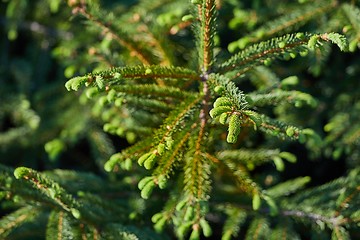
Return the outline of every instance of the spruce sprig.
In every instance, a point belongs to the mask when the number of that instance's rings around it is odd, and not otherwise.
[[[261,112],[260,106],[279,105],[286,102],[299,107],[304,103],[315,106],[316,102],[310,95],[294,90],[280,89],[282,83],[278,82],[260,91],[245,94],[233,80],[238,77],[243,76],[256,67],[269,64],[274,59],[287,60],[320,48],[326,42],[334,43],[344,52],[347,48],[347,41],[342,35],[335,33],[314,34],[310,33],[291,33],[252,45],[219,64],[215,60],[214,52],[217,20],[217,2],[213,0],[192,1],[198,66],[184,68],[172,66],[154,65],[141,49],[135,49],[131,36],[117,37],[115,31],[103,24],[83,9],[78,11],[107,31],[122,45],[135,55],[143,65],[114,68],[110,70],[92,73],[69,80],[66,84],[67,90],[78,90],[81,85],[94,87],[98,93],[105,94],[110,103],[114,103],[123,111],[130,109],[147,112],[153,114],[161,110],[163,118],[148,131],[137,137],[145,137],[132,146],[112,156],[105,166],[105,171],[119,171],[118,166],[132,165],[133,160],[150,172],[139,179],[138,186],[142,198],[150,200],[156,186],[163,190],[172,184],[172,178],[179,178],[179,190],[174,193],[181,199],[177,201],[170,200],[163,211],[153,216],[156,229],[162,230],[165,222],[171,220],[177,228],[175,232],[179,238],[183,238],[188,234],[191,239],[199,239],[201,231],[205,236],[210,236],[211,228],[206,218],[213,189],[212,182],[214,171],[219,166],[234,179],[235,185],[246,197],[251,199],[253,211],[261,211],[261,202],[265,203],[269,215],[274,216],[282,212],[274,198],[297,191],[306,183],[308,179],[294,180],[296,186],[292,188],[285,184],[281,188],[282,192],[276,189],[268,192],[252,178],[250,170],[271,160],[279,171],[284,171],[284,160],[291,162],[297,161],[292,154],[268,149],[254,153],[250,150],[241,149],[230,150],[227,144],[217,152],[215,147],[208,145],[220,142],[222,126],[218,124],[227,125],[226,142],[236,144],[243,130],[251,126],[255,129],[278,138],[304,141],[312,136],[313,132],[307,129],[303,130],[290,124],[272,118]],[[257,216],[251,221],[247,236],[255,234],[266,236],[270,230],[269,219]],[[301,24],[309,19],[310,15],[303,16],[299,13],[289,18],[284,27],[280,21],[275,31],[281,31],[290,25]],[[272,236],[280,234],[296,235],[290,227],[279,224]],[[225,230],[225,239],[236,233],[230,223]],[[328,6],[316,10],[317,14],[328,10]]]

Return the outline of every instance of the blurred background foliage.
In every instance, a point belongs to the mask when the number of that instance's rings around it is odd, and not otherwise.
[[[75,1],[47,0],[1,0],[0,5],[0,163],[12,167],[25,166],[42,171],[60,168],[94,173],[104,178],[115,178],[104,174],[103,165],[113,153],[136,141],[136,133],[128,132],[114,136],[103,132],[102,119],[107,118],[99,104],[85,104],[90,99],[67,92],[64,85],[68,78],[89,72],[129,63],[121,48],[110,40],[93,25],[87,23],[83,18],[75,17],[70,5]],[[291,152],[297,155],[299,161],[295,164],[287,164],[284,172],[279,173],[266,166],[258,168],[254,173],[265,185],[300,176],[308,176],[312,178],[311,185],[316,186],[346,174],[348,170],[360,165],[360,60],[359,53],[360,31],[360,15],[348,16],[340,9],[350,7],[350,3],[359,7],[359,1],[348,1],[349,5],[345,4],[338,8],[333,8],[318,13],[318,17],[303,21],[284,31],[313,31],[318,32],[331,31],[343,33],[348,37],[350,44],[350,52],[343,54],[337,48],[324,45],[326,54],[315,55],[279,63],[270,71],[265,67],[259,67],[250,74],[250,81],[263,76],[264,81],[296,75],[295,81],[296,89],[309,93],[318,101],[315,109],[307,108],[290,109],[285,105],[278,105],[273,113],[278,118],[312,129],[319,135],[318,139],[302,144],[291,142],[282,143],[273,139],[258,139],[257,143],[269,146],[281,146],[281,150]],[[267,29],[261,27],[273,19],[288,12],[296,12],[297,1],[259,0],[254,1],[218,0],[221,6],[219,22],[219,56],[227,56],[225,49],[234,52],[253,42],[270,38]],[[168,31],[160,34],[167,34],[172,41],[172,46],[179,56],[175,63],[180,66],[192,58],[191,52],[185,51],[193,45],[191,30],[180,18],[188,12],[187,4],[176,1],[172,5],[162,3],[171,1],[142,1],[140,5],[130,11],[128,10],[140,1],[103,1],[97,0],[104,10],[111,11],[113,21],[136,22],[136,12],[149,11],[144,23],[151,29],[154,21]],[[250,91],[257,82],[245,83],[241,85]],[[339,1],[318,1],[317,5],[324,5]],[[131,28],[131,24],[124,24],[124,29]],[[317,2],[304,0],[298,2]],[[7,213],[6,207],[1,214]]]

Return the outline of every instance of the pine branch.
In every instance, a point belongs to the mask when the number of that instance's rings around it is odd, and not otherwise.
[[[140,97],[135,97],[127,95],[124,95],[124,99],[123,104],[125,104],[131,108],[132,107],[133,107],[137,109],[143,109],[143,110],[155,113],[160,112],[166,113],[173,109],[175,107],[166,102],[153,99],[144,99]]]
[[[354,51],[355,51],[359,44],[360,40],[360,23],[359,25],[360,19],[360,8],[350,4],[344,3],[342,6],[342,11],[345,16],[347,25],[344,27],[344,31],[347,36],[349,36],[350,43],[349,46],[349,50],[353,52]]]
[[[258,66],[248,72],[249,77],[252,83],[258,90],[259,91],[265,91],[279,85],[280,81],[279,77],[272,71],[267,67],[265,66]]]
[[[313,212],[318,197],[302,192],[310,198],[303,208],[294,192],[301,190],[310,179],[306,177],[295,179],[264,190],[257,184],[248,171],[261,164],[273,161],[279,172],[284,169],[283,159],[293,163],[296,159],[291,153],[255,147],[257,140],[246,131],[242,132],[242,128],[251,126],[269,135],[277,136],[282,139],[319,140],[311,129],[302,130],[296,127],[269,117],[256,111],[259,107],[291,103],[297,107],[303,104],[315,105],[315,100],[308,94],[290,89],[292,84],[288,78],[282,82],[273,73],[267,80],[268,69],[259,66],[268,64],[275,59],[289,59],[309,53],[322,54],[328,49],[326,43],[334,43],[343,51],[347,51],[347,41],[342,35],[335,33],[314,34],[295,33],[271,39],[249,47],[215,67],[214,46],[216,30],[216,6],[220,1],[210,0],[191,0],[197,10],[195,28],[197,50],[196,57],[185,66],[197,65],[193,61],[198,61],[198,69],[194,71],[190,69],[170,66],[164,67],[172,62],[161,42],[153,33],[162,30],[155,25],[148,26],[145,17],[146,11],[125,13],[122,20],[133,18],[136,26],[141,28],[134,31],[128,26],[118,32],[115,24],[109,25],[83,6],[76,9],[129,51],[145,66],[129,66],[89,74],[71,79],[66,85],[67,90],[78,90],[81,85],[92,86],[86,93],[90,96],[98,96],[98,116],[102,111],[107,124],[103,127],[109,132],[124,136],[124,132],[131,130],[138,139],[145,136],[132,146],[112,156],[105,166],[105,171],[117,171],[121,168],[128,170],[132,168],[132,162],[137,159],[138,164],[151,172],[145,176],[141,172],[134,175],[143,199],[152,204],[150,197],[154,188],[165,189],[173,176],[181,181],[170,194],[171,198],[162,212],[154,215],[152,220],[157,231],[162,230],[167,222],[174,225],[176,235],[181,238],[199,239],[201,230],[205,237],[212,235],[208,220],[214,216],[208,216],[212,177],[214,173],[212,167],[223,166],[220,170],[226,182],[229,176],[235,183],[232,194],[237,193],[247,206],[235,210],[246,210],[245,215],[235,211],[233,206],[233,217],[224,229],[223,240],[237,234],[238,228],[249,217],[250,225],[246,234],[246,239],[277,238],[281,236],[297,238],[289,219],[303,219],[305,223],[324,222],[334,229],[334,235],[339,236],[344,224],[354,224],[356,216],[349,217],[345,206],[357,200],[358,191],[346,192],[346,199],[337,199],[340,205],[336,208],[337,212],[329,214],[325,207]],[[313,18],[334,10],[339,1],[333,1],[320,4],[309,4],[291,14],[280,18],[255,32],[252,41],[296,29]],[[87,218],[96,219],[93,215],[99,216],[107,221],[102,226],[102,237],[114,236],[126,239],[139,239],[138,230],[119,224],[112,224],[110,219],[122,221],[111,214],[103,215],[111,209],[112,202],[92,192],[77,195],[85,207],[93,206]],[[232,82],[234,76],[240,76],[255,68],[250,75],[251,80],[260,90],[246,95],[242,90],[247,88],[246,84]],[[254,150],[227,145],[221,141],[224,137],[221,132],[224,128],[216,122],[228,126],[227,142],[235,143],[239,134],[243,139],[250,138],[244,145],[254,147]],[[162,9],[161,4],[143,1],[142,5]],[[282,221],[272,221],[275,216],[288,216],[286,224]],[[189,60],[193,55],[186,54],[180,61]],[[172,14],[166,12],[159,21]],[[170,19],[167,27],[178,20]],[[341,217],[346,215],[344,222],[337,222]],[[148,19],[155,19],[156,15],[151,13]],[[266,207],[261,208],[261,201],[267,203]],[[114,103],[105,107],[104,102]],[[183,8],[178,14],[185,14]],[[157,59],[160,65],[150,65],[155,64]],[[181,175],[175,174],[178,169]],[[356,134],[348,138],[356,138]]]
[[[144,48],[152,48],[148,50],[150,52],[159,59],[159,66],[170,66],[175,65],[174,62],[175,60],[173,52],[169,51],[171,48],[167,38],[161,37],[167,34],[166,30],[159,29],[158,26],[153,26],[149,24],[149,19],[145,20],[149,15],[144,15],[138,13],[142,10],[138,9],[138,11],[135,11],[131,17],[138,24],[137,29],[139,29],[139,36],[135,36],[145,42],[144,43]]]
[[[299,137],[305,137],[305,134],[301,134],[304,132],[298,128],[294,126],[292,126],[280,121],[272,119],[264,115],[260,115],[261,121],[260,119],[260,123],[259,130],[271,135],[284,139],[286,138],[295,139],[299,139]]]
[[[276,227],[276,228],[272,230],[271,236],[270,238],[271,240],[288,239],[299,240],[301,239],[299,235],[294,231],[292,226],[291,225],[288,221],[281,221]]]
[[[41,175],[35,171],[31,169],[23,167],[18,167],[20,168],[15,169],[14,174],[17,179],[23,179],[24,183],[28,183],[30,188],[43,194],[46,199],[38,199],[41,201],[48,201],[56,205],[67,212],[71,213],[75,218],[80,218],[81,214],[79,210],[80,204],[59,185],[53,181],[48,178]],[[35,195],[34,193],[31,194]]]
[[[237,208],[226,206],[225,207],[225,211],[228,216],[225,223],[224,224],[222,236],[221,240],[228,240],[233,239],[230,237],[237,237],[240,230],[241,225],[245,222],[247,214],[242,210]]]
[[[246,168],[236,162],[229,159],[223,159],[222,161],[227,169],[233,177],[234,181],[235,180],[236,184],[240,189],[242,191],[247,194],[252,195],[258,194],[261,195],[261,190],[259,186],[251,179]]]
[[[154,134],[155,138],[153,142],[153,150],[142,155],[138,160],[140,166],[144,165],[145,169],[151,169],[155,164],[163,153],[171,149],[173,144],[174,134],[178,131],[185,129],[193,125],[191,121],[184,121],[188,118],[192,119],[195,113],[198,112],[196,109],[199,103],[202,99],[202,97],[194,97],[185,100],[178,109],[173,110],[165,120],[163,124]]]
[[[80,224],[79,228],[80,230],[81,238],[86,240],[90,239],[95,240],[100,239],[100,234],[99,230],[94,227],[90,225],[88,225]]]
[[[247,103],[245,94],[232,82],[228,78],[221,75],[215,74],[211,74],[209,77],[209,86],[216,92],[227,98],[223,100],[228,100],[233,108],[239,112],[245,109],[247,109]],[[214,103],[215,104],[216,100]]]
[[[140,180],[137,187],[141,190],[141,196],[146,199],[147,199],[152,192],[152,191],[156,184],[160,189],[164,189],[167,185],[168,180],[174,171],[173,169],[179,164],[184,164],[183,155],[183,150],[185,153],[187,142],[190,136],[190,131],[193,130],[193,125],[192,127],[188,126],[188,127],[183,129],[180,133],[175,136],[175,140],[166,139],[166,143],[160,143],[155,150],[152,151],[141,156],[138,161],[139,165],[144,165],[147,169],[151,168],[156,162],[157,166],[153,173],[153,176],[149,177],[145,177]]]
[[[139,79],[155,79],[162,78],[160,79],[189,80],[200,80],[199,76],[191,70],[185,68],[175,67],[165,67],[155,65],[151,66],[142,66],[113,68],[113,69],[96,73],[89,73],[88,75],[80,77],[75,77],[71,79],[67,82],[65,86],[69,92],[71,90],[77,91],[81,85],[91,86],[96,86],[100,89],[104,89],[105,86],[110,87],[110,86],[123,84],[125,80],[132,79],[132,80]]]
[[[200,57],[199,55],[201,69],[203,73],[208,73],[214,61],[213,58],[213,51],[215,30],[216,6],[215,0],[204,0],[201,7],[200,24],[201,24],[200,28],[199,37],[199,43],[200,47],[199,51]]]
[[[104,132],[99,129],[94,129],[93,131],[89,132],[88,137],[92,151],[95,156],[96,160],[97,163],[100,168],[103,168],[105,162],[104,160],[109,158],[111,155],[115,153],[115,149],[110,140]]]
[[[18,227],[27,222],[31,221],[38,216],[40,210],[32,206],[27,206],[19,209],[1,218],[0,223],[0,236],[2,239],[6,239],[9,234]]]
[[[102,230],[101,233],[101,239],[114,239],[135,240],[165,240],[166,238],[146,228],[142,229],[137,228],[132,226],[128,226],[117,223],[107,224]]]
[[[299,107],[305,104],[315,107],[317,103],[317,101],[309,94],[298,91],[285,91],[278,89],[276,89],[266,94],[252,93],[251,93],[247,95],[249,102],[249,107],[259,107],[271,105],[276,106],[287,103],[293,104],[297,107]]]
[[[318,221],[326,223],[330,225],[331,226],[336,227],[343,224],[344,223],[344,219],[341,217],[333,217],[325,216],[323,215],[310,212],[301,211],[297,210],[284,210],[279,214],[281,215],[289,217],[297,218],[302,219],[308,219],[312,221],[312,222],[316,222]]]
[[[80,235],[79,228],[75,228],[73,218],[70,216],[65,212],[52,211],[50,214],[49,219],[46,230],[46,234],[47,238],[66,239],[79,239]]]
[[[176,131],[180,130],[181,128],[180,124],[182,124],[186,118],[193,118],[196,113],[200,103],[203,99],[202,95],[196,97],[188,98],[180,105],[178,109],[176,109],[170,113],[168,117],[165,119],[164,123],[161,128],[157,131],[156,135],[159,140],[159,144],[164,143],[170,139],[172,138],[172,134]],[[188,124],[193,125],[189,121],[185,124]]]
[[[256,240],[265,238],[269,233],[269,224],[266,218],[255,218],[251,223],[246,233],[246,235],[245,240]]]
[[[300,27],[316,17],[316,16],[323,15],[333,10],[338,6],[338,2],[333,0],[329,1],[328,0],[322,1],[313,2],[310,4],[305,4],[297,6],[295,10],[284,15],[274,20],[268,22],[264,25],[252,32],[248,35],[234,42],[229,45],[229,49],[233,52],[237,48],[244,49],[248,44],[252,44],[260,41],[280,34],[289,33],[298,30]]]
[[[205,200],[208,198],[208,194],[210,190],[210,165],[206,158],[203,157],[201,153],[196,153],[196,149],[195,152],[188,152],[186,159],[186,163],[184,167],[184,189],[186,193],[190,200]]]
[[[238,76],[252,68],[252,67],[264,64],[265,60],[269,61],[269,60],[274,58],[283,56],[287,54],[299,52],[306,50],[305,46],[312,35],[306,34],[289,34],[284,36],[276,38],[257,44],[251,46],[236,54],[231,58],[227,61],[221,64],[218,71],[224,72],[238,70]]]
[[[179,136],[176,136],[175,140],[171,143],[171,147],[172,151],[166,151],[165,155],[158,161],[158,165],[156,169],[154,171],[154,175],[158,177],[156,178],[158,179],[162,176],[169,178],[171,173],[172,175],[173,173],[173,169],[176,164],[176,161],[181,161],[182,152],[184,151],[186,146],[185,146],[191,134],[191,132],[184,129],[184,130],[179,133]]]
[[[345,177],[339,178],[333,181],[318,187],[301,192],[286,200],[283,204],[282,216],[291,216],[300,219],[308,219],[314,222],[318,221],[326,224],[331,228],[341,227],[347,224],[356,224],[360,221],[353,213],[353,209],[357,209],[357,204],[349,204],[359,201],[360,197],[359,181],[360,179],[358,175],[359,170],[357,167]],[[343,186],[347,186],[346,191],[343,191]],[[348,208],[344,208],[345,204]]]
[[[319,45],[323,41],[330,41],[338,45],[341,50],[345,50],[347,45],[346,41],[341,35],[332,33],[330,34],[327,33],[318,35],[316,34],[308,34],[298,33],[296,34],[288,34],[281,37],[274,38],[270,40],[253,45],[236,54],[227,61],[223,63],[219,66],[219,71],[223,73],[231,71],[237,71],[236,76],[240,76],[256,66],[270,63],[271,60],[277,58],[282,58],[289,59],[299,53],[306,51],[307,47],[314,48]]]
[[[351,240],[349,233],[344,227],[338,227],[336,226],[333,230],[332,235],[332,239],[341,240]]]
[[[210,164],[209,160],[205,158],[202,154],[196,153],[196,149],[195,152],[189,151],[185,157],[186,161],[184,168],[184,190],[185,198],[187,202],[187,206],[184,210],[184,220],[189,222],[192,229],[190,239],[198,239],[200,234],[200,228],[206,237],[209,237],[212,233],[211,229],[204,217],[208,211],[207,202],[211,190],[210,169]],[[195,143],[189,143],[196,145],[196,139],[192,139]]]
[[[121,162],[126,161],[130,162],[132,158],[133,159],[136,159],[141,156],[142,153],[145,152],[149,151],[152,147],[153,143],[153,138],[149,137],[137,142],[137,143],[123,150],[122,152],[112,155],[110,159],[105,163],[104,168],[108,172],[112,171],[116,171],[120,170],[115,166]],[[129,159],[130,161],[126,160]]]
[[[234,150],[227,150],[221,151],[217,153],[216,157],[223,160],[227,159],[241,163],[248,167],[251,170],[256,166],[263,164],[270,161],[274,161],[276,166],[279,171],[283,171],[284,169],[283,164],[284,166],[283,159],[291,162],[295,162],[297,157],[287,152],[280,152],[279,150],[263,149],[240,149],[242,148]]]
[[[276,198],[290,195],[291,194],[296,192],[305,187],[306,184],[310,182],[310,177],[300,177],[298,178],[289,180],[276,185],[266,190],[266,193],[270,196],[274,198]]]
[[[148,57],[143,54],[143,50],[138,48],[136,42],[132,40],[130,36],[125,32],[118,29],[115,30],[111,25],[108,25],[95,16],[90,12],[87,10],[87,6],[83,5],[80,5],[73,9],[74,14],[75,13],[79,13],[89,20],[97,25],[107,34],[108,34],[114,39],[122,46],[128,49],[131,55],[135,56],[139,61],[145,65],[151,65],[151,61]]]

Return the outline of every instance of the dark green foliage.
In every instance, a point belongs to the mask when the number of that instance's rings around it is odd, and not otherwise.
[[[10,50],[0,54],[0,71],[3,84],[0,90],[0,192],[1,200],[0,239],[206,239],[355,239],[359,237],[360,177],[359,173],[360,125],[359,88],[360,62],[357,56],[360,40],[359,1],[234,1],[230,0],[152,1],[82,1],[11,0],[1,4],[1,30],[1,49],[7,49],[5,44],[22,44],[27,37],[22,31],[29,32],[33,42],[43,41],[36,48],[26,46],[25,57],[13,60]],[[315,173],[331,163],[341,163],[342,169],[331,175],[323,174],[318,178]],[[308,163],[321,165],[307,167]],[[47,23],[41,19],[54,19]]]

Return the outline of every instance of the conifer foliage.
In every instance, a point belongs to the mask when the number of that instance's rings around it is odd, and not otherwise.
[[[310,230],[307,236],[317,239],[350,239],[350,231],[359,226],[360,179],[358,166],[353,168],[347,175],[317,187],[303,189],[311,180],[307,175],[265,186],[255,174],[259,166],[273,167],[279,172],[286,171],[287,165],[300,161],[290,149],[282,146],[296,141],[311,149],[324,143],[315,131],[290,118],[297,109],[305,108],[315,110],[319,103],[311,94],[296,88],[299,79],[293,75],[280,80],[278,70],[294,61],[306,61],[305,56],[321,69],[321,63],[333,51],[356,51],[359,42],[359,8],[350,1],[343,3],[339,1],[311,1],[293,4],[293,13],[285,14],[229,44],[227,52],[221,45],[222,6],[232,5],[234,1],[192,0],[188,1],[141,1],[128,12],[116,17],[106,13],[95,2],[79,1],[67,1],[74,15],[82,20],[105,39],[108,47],[120,52],[112,55],[112,61],[107,61],[108,51],[94,50],[110,67],[102,66],[88,73],[72,78],[65,83],[66,90],[79,92],[82,100],[102,119],[104,132],[126,138],[132,144],[111,155],[104,165],[106,180],[92,174],[65,170],[41,172],[25,167],[19,167],[14,170],[1,165],[1,185],[4,198],[17,209],[0,219],[0,236],[13,238],[35,225],[46,225],[46,230],[37,234],[50,239],[166,239],[171,236],[181,239],[219,238],[224,239],[300,239],[304,236],[303,229]],[[349,143],[348,151],[356,156],[360,129],[355,121],[360,104],[356,104],[353,111],[334,116],[324,129],[331,133],[327,138],[327,148],[332,149],[333,136],[344,135],[344,143],[338,143],[338,151],[343,151],[345,143]],[[314,31],[301,31],[305,23],[330,13],[334,14],[333,23],[326,28],[321,26]],[[352,128],[336,129],[336,121],[345,114],[353,123]],[[49,153],[62,141],[54,140],[46,145]],[[342,35],[336,31],[345,24],[347,29]],[[38,126],[38,121],[34,121],[27,124],[32,129]],[[94,146],[101,151],[103,141]],[[94,138],[104,136],[96,131]],[[24,107],[26,114],[35,114]]]

